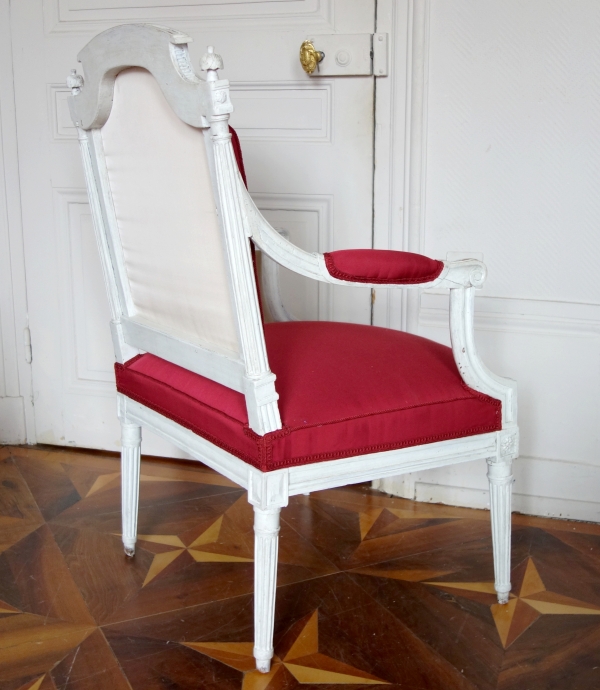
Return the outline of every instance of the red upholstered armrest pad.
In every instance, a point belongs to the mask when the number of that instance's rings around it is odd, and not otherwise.
[[[434,260],[422,255],[408,252],[387,250],[359,249],[336,251],[324,254],[326,266],[330,275],[338,279],[353,282],[381,284],[416,284],[430,282],[439,276],[444,266],[442,261]]]

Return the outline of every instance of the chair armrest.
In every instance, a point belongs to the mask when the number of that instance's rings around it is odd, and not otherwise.
[[[310,253],[295,246],[273,228],[260,213],[247,191],[243,187],[248,234],[264,253],[279,264],[304,276],[325,282],[366,287],[413,288],[441,287],[450,288],[450,330],[454,358],[462,378],[467,386],[502,401],[502,426],[506,439],[504,455],[518,456],[517,389],[514,381],[496,375],[489,371],[478,356],[474,336],[474,288],[481,287],[486,277],[486,267],[482,262],[472,259],[450,262],[435,261],[423,256],[408,253],[371,250],[354,250],[333,252],[328,254]]]
[[[305,251],[296,246],[276,231],[260,213],[246,189],[240,184],[240,192],[244,197],[248,234],[263,252],[277,263],[303,276],[328,283],[366,287],[412,288],[417,287],[425,288],[438,287],[450,288],[465,287],[481,287],[487,275],[484,264],[474,259],[451,262],[436,261],[420,255],[404,252],[381,250],[345,250],[323,254]]]
[[[408,252],[370,249],[359,249],[355,250],[341,250],[323,254],[326,267],[331,276],[345,282],[385,285],[400,285],[421,284],[431,282],[440,276],[444,268],[444,263],[418,254]]]

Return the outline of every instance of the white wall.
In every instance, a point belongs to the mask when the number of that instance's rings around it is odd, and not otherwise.
[[[397,192],[390,205],[406,206],[411,184],[419,190],[419,219],[396,226],[404,247],[441,259],[454,251],[483,256],[489,270],[489,279],[477,300],[477,342],[484,360],[493,371],[518,380],[522,455],[516,465],[515,508],[524,512],[600,521],[600,284],[597,279],[600,247],[600,3],[593,0],[416,0],[409,4],[409,16],[422,12],[423,67],[409,67],[414,92],[423,84],[423,106],[420,114],[422,158],[409,164],[403,198]],[[472,464],[423,473],[383,483],[381,488],[421,500],[484,507],[488,501],[484,466]],[[426,293],[416,305],[405,304],[404,322],[425,337],[447,342],[448,298],[443,294]],[[404,75],[395,74],[395,80],[403,83]]]

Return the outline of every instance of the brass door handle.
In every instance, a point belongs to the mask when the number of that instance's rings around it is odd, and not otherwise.
[[[314,72],[318,65],[318,63],[322,61],[325,55],[322,51],[317,51],[311,40],[305,40],[300,47],[300,61],[303,68],[306,73],[311,74]]]

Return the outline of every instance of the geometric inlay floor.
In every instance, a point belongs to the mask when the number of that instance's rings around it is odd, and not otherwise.
[[[385,687],[415,690],[589,690],[600,687],[600,525],[513,516],[512,591],[508,604],[499,606],[494,596],[489,513],[391,498],[361,485],[294,497],[282,512],[275,629],[275,654],[270,674],[256,673],[252,656],[253,514],[243,490],[200,464],[147,458],[143,460],[136,557],[125,558],[120,539],[120,475],[118,458],[111,454],[39,447],[0,448],[0,689],[5,690],[192,690],[275,690]]]

